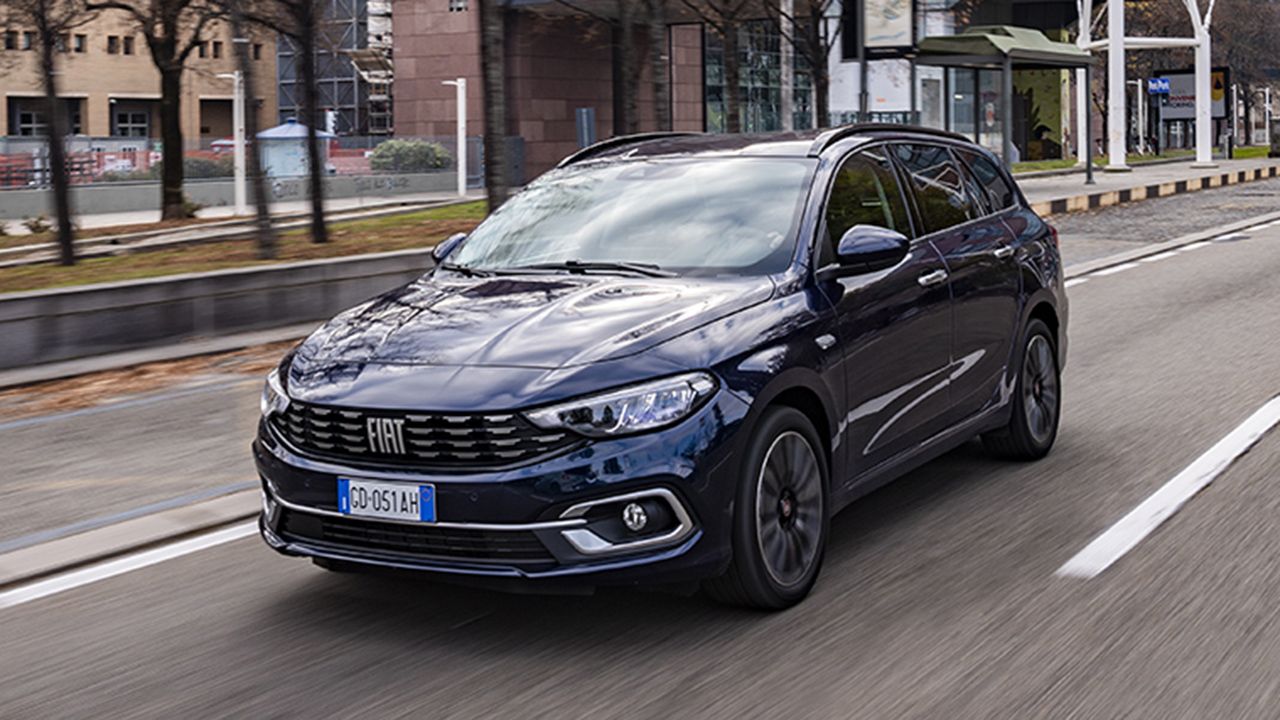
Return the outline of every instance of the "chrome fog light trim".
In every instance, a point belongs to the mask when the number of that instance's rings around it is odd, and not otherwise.
[[[642,499],[660,499],[669,507],[676,520],[676,526],[666,533],[627,542],[612,542],[584,527],[562,530],[561,534],[577,552],[586,555],[599,555],[629,552],[678,542],[693,532],[694,524],[683,504],[672,491],[663,488],[645,490],[583,502],[568,508],[560,517],[565,520],[583,517],[590,510],[601,505],[624,503]]]

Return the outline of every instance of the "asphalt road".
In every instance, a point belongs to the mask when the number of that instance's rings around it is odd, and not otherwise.
[[[1090,580],[1056,576],[1060,566],[1280,391],[1280,226],[1088,279],[1072,288],[1071,352],[1064,381],[1065,409],[1059,442],[1051,457],[1031,465],[988,460],[972,443],[864,499],[835,519],[823,577],[810,600],[774,616],[724,609],[702,599],[616,590],[589,597],[524,597],[453,588],[410,579],[328,575],[304,562],[277,557],[251,537],[0,611],[0,717],[419,717],[442,718],[640,717],[949,718],[1273,718],[1280,714],[1280,526],[1274,522],[1279,508],[1280,431],[1274,431],[1110,569]],[[176,435],[173,462],[148,460],[180,476],[218,461],[193,458]],[[211,458],[229,458],[245,450],[243,442],[207,448]],[[230,432],[217,424],[199,442]]]

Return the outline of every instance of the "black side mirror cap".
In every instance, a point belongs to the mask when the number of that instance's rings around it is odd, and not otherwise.
[[[435,246],[431,253],[431,257],[436,264],[443,262],[466,238],[468,234],[460,232],[450,236]]]
[[[837,248],[837,263],[819,271],[824,278],[843,277],[880,271],[895,266],[905,258],[910,250],[910,241],[904,234],[883,227],[859,224],[849,229],[841,238]]]

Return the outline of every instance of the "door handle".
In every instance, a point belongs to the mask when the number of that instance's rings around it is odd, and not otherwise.
[[[1003,245],[993,250],[993,255],[998,259],[1006,259],[1012,256],[1015,252],[1015,248],[1008,245]]]
[[[923,275],[918,278],[918,282],[921,287],[928,287],[940,284],[946,281],[948,277],[948,273],[942,269],[938,269],[929,273]]]

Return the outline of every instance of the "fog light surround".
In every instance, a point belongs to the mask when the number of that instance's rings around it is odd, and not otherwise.
[[[663,488],[646,490],[584,502],[573,506],[560,515],[561,519],[587,519],[588,525],[561,530],[561,535],[578,552],[585,555],[600,555],[630,552],[678,543],[694,531],[694,524],[683,504],[672,491]]]

